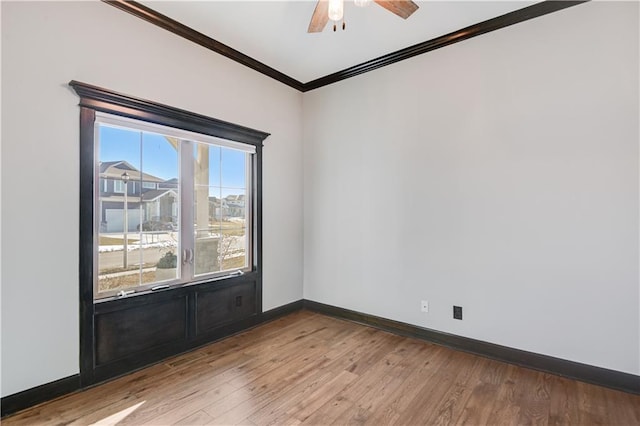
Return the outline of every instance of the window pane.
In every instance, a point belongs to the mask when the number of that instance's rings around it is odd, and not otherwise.
[[[116,180],[113,182],[114,186],[114,192],[119,193],[124,193],[124,186],[125,188],[124,182],[123,182],[119,180]]]
[[[179,245],[179,200],[178,161],[179,155],[176,142],[160,135],[100,125],[99,130],[99,172],[102,183],[99,187],[98,202],[99,208],[98,293],[112,292],[131,289],[156,282],[179,277],[176,259]]]
[[[135,290],[178,280],[186,282],[196,277],[250,267],[250,246],[251,234],[248,196],[251,192],[248,175],[252,154],[230,148],[154,133],[148,126],[141,130],[121,127],[117,121],[98,122],[98,148],[99,174],[97,182],[96,216],[99,226],[97,297],[109,296],[121,290]],[[181,237],[181,217],[184,213],[187,227],[193,226],[192,231]],[[182,265],[182,253],[193,253],[193,261]],[[183,184],[190,189],[184,194],[180,193]],[[181,176],[184,170],[189,170],[189,174]]]
[[[116,128],[101,126],[99,130],[99,173],[104,185],[99,185],[98,216],[99,227],[98,244],[98,292],[122,290],[140,284],[139,262],[130,262],[132,245],[138,243],[136,232],[137,223],[135,218],[139,218],[139,206],[134,203],[129,203],[128,193],[126,194],[127,214],[125,215],[125,184],[126,177],[131,177],[130,172],[137,169],[140,165],[139,156],[139,132]]]
[[[221,187],[234,188],[246,189],[246,153],[228,148],[221,148]]]
[[[142,284],[146,284],[168,280],[176,280],[179,276],[179,270],[177,261],[179,250],[179,208],[180,204],[179,183],[179,139],[152,133],[144,132],[142,136],[142,144],[141,157],[142,171],[140,175],[142,224],[141,229],[143,245],[141,254],[143,263],[142,278]]]
[[[246,206],[245,200],[246,196],[245,191],[241,189],[236,189],[222,188],[222,198],[224,207],[222,210],[222,218],[220,226],[220,242],[219,255],[222,270],[229,270],[245,268],[248,264],[247,253],[247,233]]]
[[[216,183],[220,181],[220,148],[202,143],[194,143],[194,226],[195,232],[194,265],[196,275],[208,274],[219,271],[218,254],[218,243],[219,236],[216,224],[216,201],[219,197],[220,189],[210,186],[212,182]]]
[[[140,242],[137,234],[140,212],[139,203],[129,202],[130,196],[123,194],[117,195],[104,195],[100,198],[101,210],[98,257],[99,271],[99,292],[125,289],[130,287],[139,285],[140,277],[140,260],[137,254]],[[126,197],[127,213],[124,209]]]
[[[247,154],[236,150],[212,146],[202,143],[196,143],[194,148],[195,218],[195,274],[200,275],[248,267],[247,248],[247,212],[245,203],[246,189],[246,174]]]
[[[246,199],[247,191],[247,184],[246,180],[248,153],[227,148],[222,148],[221,155],[221,179],[222,183],[221,196],[224,207],[221,219],[219,256],[222,270],[242,269],[248,266],[248,214]]]
[[[209,161],[208,166],[209,173],[207,174],[208,178],[208,181],[201,180],[196,182],[196,185],[214,186],[219,187],[221,184],[221,156],[222,148],[216,146],[205,144],[196,144],[196,159],[198,159],[197,151],[198,149],[203,150],[202,156],[207,155]]]
[[[220,187],[209,187],[200,185],[195,187],[195,209],[196,213],[194,258],[195,272],[196,275],[208,274],[220,271],[219,253],[220,237],[220,217],[221,213],[220,196]]]

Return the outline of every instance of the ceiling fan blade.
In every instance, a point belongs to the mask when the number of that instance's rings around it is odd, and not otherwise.
[[[406,19],[414,13],[419,7],[417,4],[410,0],[375,0],[376,3],[391,12],[399,16],[404,19]]]
[[[308,33],[322,32],[328,21],[328,0],[318,0],[309,25],[308,29]]]

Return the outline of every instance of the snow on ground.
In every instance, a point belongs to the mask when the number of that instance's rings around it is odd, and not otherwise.
[[[177,248],[178,245],[176,241],[168,240],[152,243],[145,243],[141,244],[137,243],[129,244],[127,246],[127,252],[141,249],[152,248]],[[98,252],[101,253],[106,252],[123,251],[124,247],[123,245],[103,245],[98,247]]]

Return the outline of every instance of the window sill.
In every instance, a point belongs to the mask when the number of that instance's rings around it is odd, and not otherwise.
[[[94,300],[94,305],[102,304],[107,302],[111,302],[134,299],[155,294],[171,293],[185,289],[190,289],[196,286],[205,286],[209,289],[242,283],[248,281],[256,280],[258,275],[258,271],[248,271],[241,275],[231,274],[213,277],[209,277],[199,280],[186,283],[180,283],[168,284],[168,287],[156,290],[152,290],[149,288],[132,293],[125,296],[109,296]]]

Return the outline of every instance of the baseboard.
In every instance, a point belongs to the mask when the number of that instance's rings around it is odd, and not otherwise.
[[[374,327],[396,334],[420,339],[452,348],[524,367],[541,371],[634,394],[640,394],[640,376],[588,365],[525,351],[420,327],[405,323],[304,299],[261,313],[253,326],[268,322],[297,311],[304,309],[334,317],[348,320]],[[80,375],[73,375],[1,398],[1,416],[3,417],[74,392],[81,390]]]
[[[260,315],[259,324],[271,321],[286,315],[303,309],[305,300],[301,299],[278,307],[262,313]]]
[[[1,412],[1,416],[3,417],[36,405],[74,392],[80,389],[80,375],[77,374],[32,388],[4,397],[0,398]]]
[[[1,409],[1,418],[45,402],[61,397],[79,390],[86,389],[81,386],[80,375],[78,374],[61,379],[16,393],[0,399]],[[237,332],[241,332],[262,324],[303,309],[303,299],[263,312],[257,316],[256,320],[243,330]],[[211,343],[215,343],[215,341],[204,343],[201,346]],[[110,379],[101,381],[105,382]]]
[[[416,326],[367,314],[304,299],[304,305],[305,309],[331,316],[352,321],[374,327],[396,334],[417,338],[459,350],[520,366],[622,391],[635,394],[640,394],[640,376],[566,360],[512,348]]]

